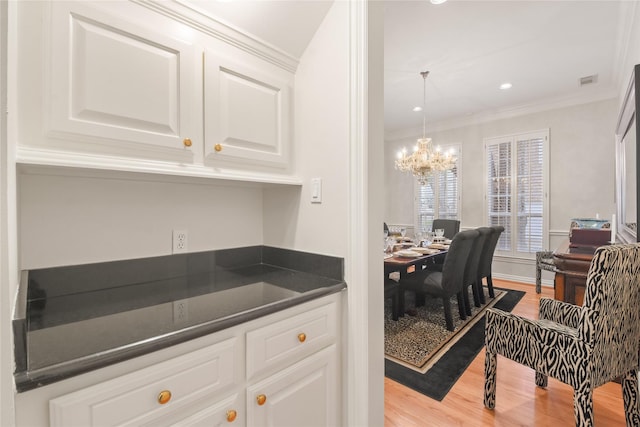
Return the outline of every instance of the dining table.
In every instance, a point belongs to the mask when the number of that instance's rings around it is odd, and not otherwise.
[[[432,247],[430,253],[421,253],[420,255],[404,256],[403,253],[407,253],[401,250],[390,253],[385,253],[384,264],[384,276],[386,280],[391,273],[399,272],[399,282],[406,278],[411,274],[415,274],[425,268],[429,263],[433,263],[438,258],[446,256],[448,245],[434,245],[437,247]],[[399,299],[399,315],[403,316],[405,312],[404,296],[403,292],[400,292]]]

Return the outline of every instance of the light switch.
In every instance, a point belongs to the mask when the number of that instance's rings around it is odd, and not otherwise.
[[[314,203],[321,203],[322,201],[322,179],[320,178],[312,178],[311,181],[311,202]]]

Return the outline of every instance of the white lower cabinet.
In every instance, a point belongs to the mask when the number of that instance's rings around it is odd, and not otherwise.
[[[247,392],[247,425],[254,427],[270,426],[311,427],[338,426],[340,421],[334,394],[337,388],[336,368],[337,364],[335,346],[331,346],[266,379],[248,387]]]
[[[340,425],[342,419],[340,357],[341,294],[334,294],[235,327],[216,343],[216,333],[206,338],[212,344],[144,368],[49,400],[50,425],[54,427],[91,426],[261,426],[324,427]]]
[[[241,381],[241,368],[238,364],[240,355],[240,344],[237,338],[232,338],[199,350],[155,365],[130,374],[83,389],[50,401],[51,426],[101,426],[168,425],[172,419],[205,408],[219,400],[226,401],[230,390]]]

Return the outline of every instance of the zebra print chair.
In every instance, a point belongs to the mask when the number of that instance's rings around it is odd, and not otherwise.
[[[574,387],[574,410],[576,426],[585,427],[593,426],[593,389],[617,378],[622,377],[622,388],[627,426],[640,426],[638,373],[640,357],[640,244],[601,246],[596,251],[588,273],[584,306],[578,306],[547,298],[540,298],[539,320],[530,320],[494,309],[489,309],[486,315],[485,338],[486,349],[485,368],[484,405],[491,409],[495,407],[497,353],[536,370],[535,384],[546,388],[548,375]]]

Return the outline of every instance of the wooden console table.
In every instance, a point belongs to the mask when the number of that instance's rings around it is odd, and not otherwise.
[[[573,247],[567,238],[553,253],[553,257],[556,268],[556,272],[554,282],[554,298],[560,300],[578,305],[582,305],[585,293],[587,273],[589,269],[596,247],[597,246],[585,246]]]

